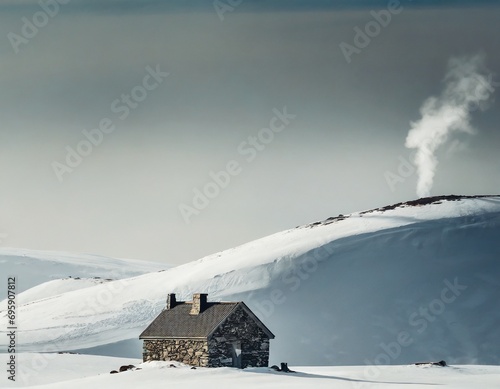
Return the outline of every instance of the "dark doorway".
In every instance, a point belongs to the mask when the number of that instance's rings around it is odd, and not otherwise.
[[[232,366],[237,368],[241,368],[242,367],[241,354],[241,341],[236,341],[231,343],[232,359]]]

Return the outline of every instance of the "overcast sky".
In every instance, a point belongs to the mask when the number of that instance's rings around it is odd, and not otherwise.
[[[234,7],[214,9],[212,1],[200,2],[119,0],[77,1],[42,8],[36,1],[3,1],[0,6],[1,123],[0,134],[0,242],[1,246],[93,253],[179,264],[295,226],[333,216],[416,198],[416,174],[398,174],[401,161],[411,161],[411,151],[404,147],[411,122],[420,119],[420,107],[428,97],[441,94],[449,58],[482,54],[489,77],[500,82],[500,55],[498,50],[500,7],[493,2],[469,1],[405,1],[389,10],[387,1],[245,1]],[[438,151],[439,163],[432,194],[487,194],[500,192],[500,131],[499,93],[495,91],[489,109],[472,111],[471,121],[478,133],[452,139]],[[368,26],[372,28],[368,43],[355,45],[356,33]],[[93,132],[95,145],[90,144],[83,130]],[[372,11],[390,17],[377,22]],[[212,198],[203,199],[197,190],[207,192]],[[356,48],[348,56],[340,47]],[[225,172],[216,179],[212,173]]]

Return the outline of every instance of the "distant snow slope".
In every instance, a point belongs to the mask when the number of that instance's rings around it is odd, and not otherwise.
[[[32,250],[12,248],[0,248],[0,274],[7,276],[13,276],[17,278],[17,285],[18,293],[48,281],[71,277],[91,278],[96,277],[118,279],[126,278],[150,272],[168,268],[166,264],[127,259],[118,259],[89,254],[81,254]],[[7,293],[5,288],[0,289],[0,299],[4,299]],[[77,286],[76,283],[66,282],[66,285]],[[0,285],[7,281],[2,279]],[[81,282],[79,286],[84,286]]]
[[[297,373],[279,373],[267,368],[251,368],[242,370],[230,368],[193,368],[174,362],[154,362],[138,364],[136,360],[81,355],[55,354],[21,354],[17,382],[5,381],[5,387],[24,387],[51,389],[61,388],[84,389],[93,388],[126,389],[146,388],[221,389],[229,388],[252,389],[257,387],[263,389],[295,389],[326,388],[355,389],[372,388],[397,389],[429,389],[438,387],[445,389],[496,389],[500,380],[500,366],[450,366],[446,367],[396,366],[304,367],[291,366]],[[141,369],[114,374],[108,372],[130,363]]]
[[[67,278],[54,280],[46,282],[31,288],[17,295],[17,304],[22,305],[28,304],[32,302],[50,298],[66,292],[83,289],[92,286],[98,285],[109,281],[112,279],[104,279],[100,277],[86,278],[74,277],[69,277]],[[0,301],[0,307],[4,304],[6,304],[6,300]]]
[[[162,309],[168,292],[177,292],[180,298],[190,299],[193,292],[209,292],[209,300],[244,300],[277,336],[271,343],[271,363],[286,361],[296,365],[347,364],[404,364],[421,360],[445,360],[450,363],[500,364],[500,197],[452,198],[430,199],[338,217],[275,234],[185,265],[120,281],[116,281],[72,291],[22,306],[18,310],[21,350],[82,349],[137,338],[140,333]],[[129,356],[140,357],[139,343],[132,341]],[[0,349],[5,348],[6,336],[0,336]],[[4,329],[5,312],[0,312],[0,324]]]

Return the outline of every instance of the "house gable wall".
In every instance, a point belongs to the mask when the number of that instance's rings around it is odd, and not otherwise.
[[[208,339],[208,366],[214,367],[229,366],[233,366],[233,342],[241,342],[241,367],[243,368],[251,366],[256,367],[267,367],[269,362],[269,339],[265,332],[255,322],[241,306],[238,306],[232,313],[214,332]]]

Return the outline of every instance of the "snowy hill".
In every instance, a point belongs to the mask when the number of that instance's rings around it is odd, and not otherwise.
[[[0,248],[0,274],[17,277],[17,291],[20,292],[49,281],[68,278],[88,278],[99,277],[103,279],[120,279],[168,268],[165,264],[127,259],[117,259],[96,255],[32,250],[13,248]],[[69,289],[83,287],[85,283],[65,282]],[[4,288],[0,292],[0,299],[6,298],[6,292]],[[61,292],[67,291],[62,286]]]
[[[289,230],[167,270],[69,291],[18,307],[20,350],[30,351],[83,349],[129,340],[128,356],[138,358],[141,352],[137,336],[162,309],[168,292],[177,292],[180,298],[190,299],[192,292],[208,292],[210,300],[244,300],[277,336],[271,343],[271,363],[286,361],[294,365],[324,365],[405,364],[421,360],[445,360],[450,363],[500,364],[500,197],[438,198],[422,200],[338,217]],[[4,328],[5,312],[0,312],[0,325]],[[0,348],[5,349],[6,336],[1,336]]]
[[[25,305],[35,301],[39,301],[53,297],[63,293],[81,289],[111,281],[113,279],[104,279],[100,277],[85,278],[77,277],[73,278],[71,276],[67,278],[48,281],[27,290],[17,295],[16,299],[17,304],[21,305]],[[0,302],[0,306],[7,303],[5,300]]]

